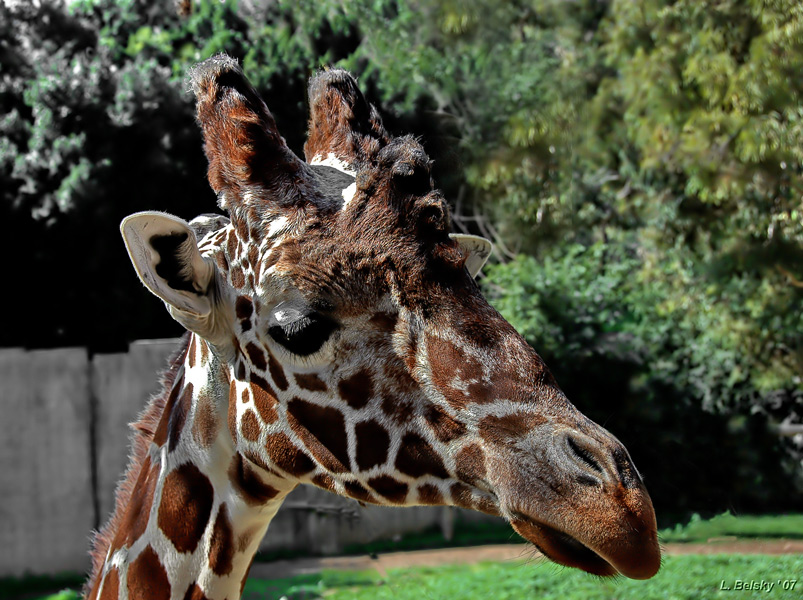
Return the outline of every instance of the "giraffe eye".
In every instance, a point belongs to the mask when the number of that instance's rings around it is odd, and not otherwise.
[[[301,356],[308,356],[318,351],[337,328],[337,324],[330,318],[308,307],[289,302],[281,302],[273,311],[267,333],[278,343],[294,354]]]

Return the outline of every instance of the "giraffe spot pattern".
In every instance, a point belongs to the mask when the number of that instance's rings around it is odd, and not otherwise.
[[[482,448],[476,444],[469,444],[458,452],[455,462],[455,469],[457,477],[461,480],[471,485],[475,484],[479,480],[483,480],[486,476],[485,457]]]
[[[425,414],[425,419],[428,424],[439,441],[446,443],[453,441],[465,435],[466,431],[465,425],[455,419],[450,415],[441,407],[435,404],[430,404],[427,408]]]
[[[315,373],[308,374],[296,374],[295,379],[298,386],[302,389],[314,392],[326,392],[328,388],[325,382]]]
[[[278,403],[275,393],[265,381],[260,378],[258,379],[252,375],[250,384],[251,394],[253,398],[254,404],[262,420],[266,424],[273,424],[278,418],[276,407]]]
[[[251,506],[259,506],[264,504],[278,495],[278,490],[271,486],[263,482],[257,473],[240,453],[236,453],[228,472],[230,481],[234,484],[235,488],[243,499]]]
[[[214,402],[208,391],[205,390],[199,393],[196,403],[195,414],[192,431],[194,440],[203,448],[209,448],[216,438],[219,430],[219,421],[217,411],[214,405]]]
[[[301,450],[295,446],[291,440],[286,434],[280,432],[269,435],[266,445],[266,450],[271,461],[284,471],[295,477],[300,477],[314,470],[315,465],[311,459]]]
[[[237,390],[236,381],[231,381],[229,385],[229,393],[227,417],[227,422],[232,439],[237,439]]]
[[[198,344],[200,349],[200,361],[202,365],[206,365],[208,361],[209,353],[209,349],[207,343],[201,339]]]
[[[412,477],[417,478],[430,474],[443,479],[448,478],[448,474],[439,455],[426,440],[414,433],[408,432],[403,438],[396,459],[396,468],[401,472]]]
[[[431,376],[433,384],[443,395],[452,407],[461,409],[471,402],[485,402],[493,399],[492,389],[484,383],[469,383],[467,393],[452,386],[455,376],[462,381],[468,381],[481,377],[483,372],[482,365],[476,360],[450,341],[434,336],[428,336],[427,341],[427,351],[430,361]]]
[[[240,289],[244,287],[245,283],[245,276],[242,268],[238,265],[231,268],[230,275],[231,283],[235,289]]]
[[[230,259],[234,259],[237,255],[237,240],[234,231],[229,230],[228,232],[227,245],[226,243],[227,254]]]
[[[226,504],[224,503],[220,507],[212,529],[210,542],[209,565],[213,572],[221,577],[227,575],[232,571],[233,565],[233,558],[235,550],[234,545],[234,535]]]
[[[243,436],[246,439],[253,442],[258,441],[261,431],[261,429],[256,415],[253,410],[247,409],[242,416],[240,426]]]
[[[156,430],[153,436],[153,443],[159,447],[163,446],[167,440],[168,436],[169,423],[173,407],[183,387],[183,376],[178,377],[168,396],[163,412]]]
[[[192,383],[188,383],[184,389],[178,402],[174,404],[173,408],[170,415],[168,437],[168,447],[170,452],[174,451],[177,445],[192,404],[192,397],[194,389]]]
[[[236,231],[238,235],[237,244],[237,252],[238,256],[242,254],[243,245],[242,244],[242,240],[249,240],[249,230],[247,220],[235,218],[233,222]]]
[[[196,336],[192,334],[191,338],[191,342],[190,346],[188,350],[187,358],[189,367],[191,368],[195,367],[196,361]]]
[[[257,345],[250,341],[246,346],[246,351],[250,360],[251,360],[252,365],[262,372],[266,370],[267,365],[264,353]]]
[[[246,449],[242,451],[243,457],[247,459],[251,463],[259,467],[263,471],[276,477],[282,478],[282,475],[272,468],[261,453],[260,453]]]
[[[222,272],[226,273],[229,269],[229,264],[228,260],[226,256],[223,252],[218,252],[215,257],[217,265]]]
[[[444,504],[443,497],[438,487],[431,484],[423,484],[418,487],[419,502],[426,505],[440,505]]]
[[[281,247],[277,247],[271,251],[264,262],[264,269],[268,270],[273,267],[281,260],[282,256],[282,251]]]
[[[336,487],[334,481],[330,475],[324,474],[316,474],[312,479],[312,483],[317,486],[321,488],[325,489],[331,492],[335,492]]]
[[[141,467],[140,472],[132,492],[130,500],[122,522],[123,524],[118,530],[111,545],[112,552],[125,546],[130,546],[143,535],[147,527],[153,502],[153,498],[158,480],[159,470],[151,468],[151,462],[150,457],[146,456]]]
[[[384,414],[393,420],[396,424],[401,425],[407,421],[413,410],[413,403],[399,396],[390,395],[383,393],[381,399],[381,408]]]
[[[111,567],[105,577],[103,583],[102,593],[99,600],[118,600],[119,594],[119,575],[116,567]]]
[[[410,372],[402,361],[395,356],[386,360],[383,369],[386,382],[392,383],[396,391],[402,395],[408,395],[417,391],[418,385],[410,374]]]
[[[127,583],[129,600],[169,600],[171,595],[170,584],[166,572],[153,548],[149,544],[129,566],[127,576]]]
[[[269,369],[271,377],[278,388],[282,391],[286,391],[289,386],[288,382],[280,363],[275,358],[268,350],[269,360]]]
[[[250,264],[256,268],[258,267],[259,263],[259,253],[256,244],[250,244],[248,251],[248,259]]]
[[[287,406],[288,422],[291,428],[302,440],[311,453],[324,468],[332,472],[341,473],[349,470],[349,460],[347,444],[347,435],[343,414],[339,410],[329,407],[322,407],[305,401],[295,397]]]
[[[451,485],[450,490],[453,504],[460,507],[471,509],[473,508],[472,496],[470,488],[464,484],[456,482]]]
[[[373,383],[370,373],[365,369],[361,369],[349,377],[339,382],[338,389],[340,395],[353,409],[361,409],[366,405],[373,392]]]
[[[388,433],[384,427],[374,420],[359,422],[355,427],[355,435],[357,443],[356,448],[356,460],[358,469],[364,471],[369,469],[374,466],[383,464],[387,459],[390,443],[390,438]]]
[[[489,415],[480,420],[478,427],[479,434],[483,440],[490,443],[504,445],[516,440],[538,426],[548,422],[546,417],[532,413],[524,413],[520,412],[501,416]]]
[[[367,483],[374,490],[382,496],[386,498],[392,503],[403,504],[406,499],[408,493],[409,487],[406,483],[401,482],[390,476],[386,475],[382,475],[370,479]]]
[[[376,503],[369,491],[357,481],[349,480],[343,483],[346,494],[352,498],[359,501],[365,502]]]
[[[250,330],[252,326],[251,319],[254,308],[252,300],[247,296],[238,296],[235,302],[235,312],[237,317],[240,321],[242,331],[245,332]]]
[[[166,476],[158,512],[158,525],[165,535],[173,544],[178,552],[193,552],[197,546],[209,521],[213,502],[213,487],[208,478],[193,463],[184,463]]]

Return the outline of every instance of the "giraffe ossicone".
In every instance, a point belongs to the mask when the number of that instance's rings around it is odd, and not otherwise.
[[[89,598],[227,599],[240,597],[252,558],[282,500],[297,484],[312,484],[364,503],[398,506],[455,505],[506,517],[514,529],[554,561],[599,575],[653,576],[661,566],[655,518],[649,495],[625,448],[608,432],[582,415],[566,398],[538,355],[485,300],[473,278],[491,250],[488,241],[452,234],[447,203],[432,184],[430,160],[414,137],[391,137],[349,73],[338,69],[320,72],[310,83],[310,117],[304,162],[289,150],[266,106],[233,59],[219,55],[195,67],[190,75],[209,165],[208,179],[227,215],[203,215],[188,223],[165,213],[139,213],[124,220],[121,230],[138,276],[189,332],[164,377],[164,392],[153,399],[135,427],[132,456],[111,519],[95,539]]]

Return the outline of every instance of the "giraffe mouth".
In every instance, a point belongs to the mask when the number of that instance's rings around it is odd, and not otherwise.
[[[515,513],[510,523],[516,531],[535,546],[542,554],[552,561],[562,565],[577,568],[589,573],[600,576],[612,576],[620,573],[612,564],[573,536],[540,522],[534,520],[520,513]]]

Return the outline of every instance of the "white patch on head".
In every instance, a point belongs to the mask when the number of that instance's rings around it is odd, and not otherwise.
[[[271,221],[267,233],[267,237],[271,238],[285,232],[289,219],[285,216],[281,216]]]
[[[356,177],[356,172],[345,162],[337,157],[333,153],[329,153],[325,158],[319,155],[314,157],[309,164],[326,166],[334,168],[352,177]],[[345,190],[344,192],[344,198],[345,196]]]
[[[341,191],[344,203],[343,206],[344,209],[355,196],[357,191],[356,181]]]

